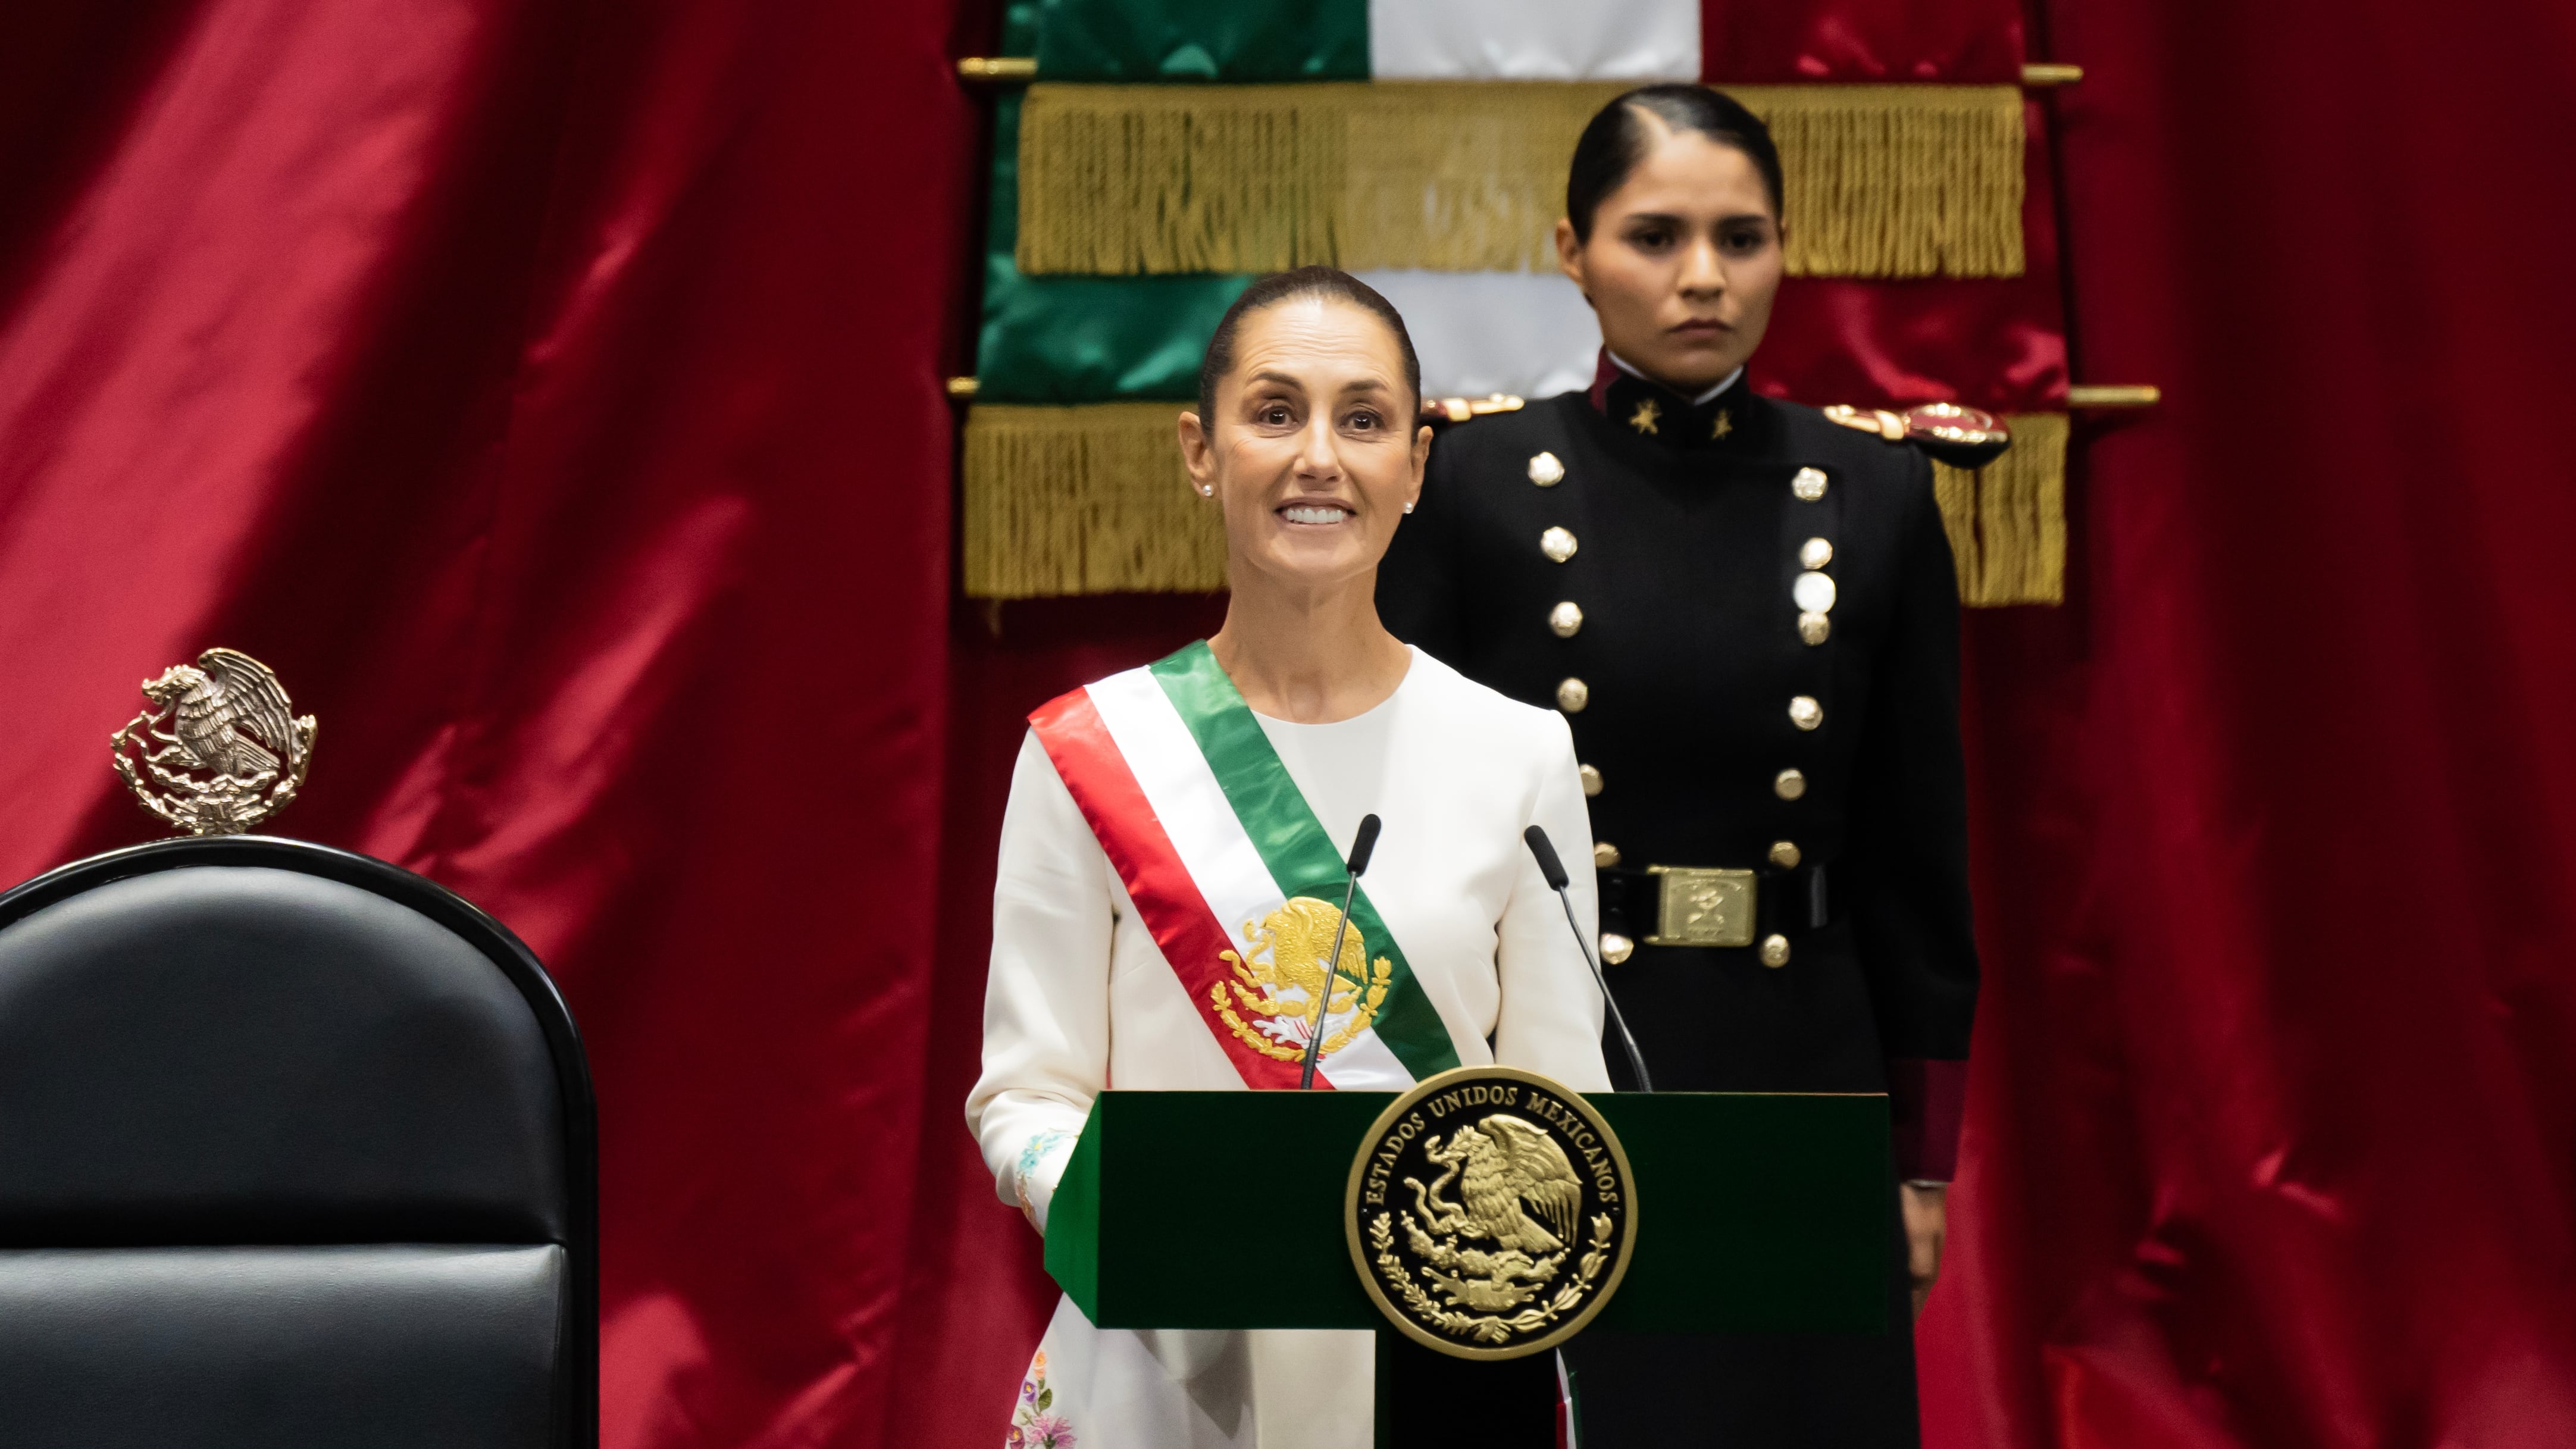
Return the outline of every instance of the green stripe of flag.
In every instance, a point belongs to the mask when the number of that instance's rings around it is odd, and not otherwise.
[[[1197,641],[1151,667],[1152,673],[1191,731],[1235,813],[1284,895],[1322,895],[1342,886],[1346,865],[1273,749],[1258,722],[1205,643]],[[1379,1037],[1418,1081],[1460,1064],[1446,1027],[1415,977],[1401,949],[1363,891],[1354,897],[1349,920],[1360,930],[1371,957],[1384,957],[1391,962],[1393,983],[1373,1025]]]
[[[1370,78],[1370,27],[1367,0],[1046,0],[1040,9],[1039,72],[1046,80],[1093,82],[1216,81],[1232,83],[1361,80]]]
[[[1199,361],[1221,315],[1251,279],[1240,275],[1194,274],[1136,276],[1022,275],[1013,261],[1017,238],[1017,138],[1022,97],[1015,93],[997,98],[983,317],[977,357],[978,401],[1060,404],[1195,397]]]

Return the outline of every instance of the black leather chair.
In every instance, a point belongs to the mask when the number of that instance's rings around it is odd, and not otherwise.
[[[0,895],[0,1444],[10,1449],[588,1449],[596,1443],[597,1286],[594,1105],[575,1023],[532,953],[493,919],[426,879],[373,859],[296,841],[239,837],[161,842],[77,862]]]

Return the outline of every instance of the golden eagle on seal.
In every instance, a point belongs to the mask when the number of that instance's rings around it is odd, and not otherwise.
[[[1448,1168],[1427,1190],[1431,1232],[1456,1233],[1468,1239],[1491,1239],[1503,1250],[1539,1255],[1555,1252],[1574,1236],[1582,1200],[1581,1181],[1563,1149],[1544,1131],[1517,1116],[1497,1113],[1459,1131],[1445,1144],[1432,1144],[1425,1155]],[[1458,1178],[1459,1205],[1443,1200],[1439,1190],[1453,1177]],[[1523,1211],[1524,1203],[1536,1210],[1544,1225]]]

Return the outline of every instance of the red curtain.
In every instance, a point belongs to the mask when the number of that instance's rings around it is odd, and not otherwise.
[[[1813,0],[1785,4],[1775,0],[1699,0],[1704,77],[1718,83],[1777,82],[2018,84],[2024,49],[2024,18],[2021,0],[1950,0],[1934,5],[1915,0]]]
[[[952,34],[948,7],[485,0],[123,0],[0,21],[0,643],[18,726],[0,760],[0,877],[148,835],[100,757],[144,675],[221,642],[266,658],[324,724],[312,783],[280,828],[419,867],[497,911],[563,978],[595,1053],[606,1152],[606,1441],[613,1449],[986,1444],[1051,1297],[1018,1214],[997,1204],[958,1116],[977,1038],[991,845],[1019,714],[1050,694],[1210,628],[1212,601],[1123,599],[952,609],[947,570],[951,426],[936,379],[959,369],[978,116],[945,67],[990,37]],[[2576,326],[2557,144],[2576,129],[2576,19],[2526,0],[2457,24],[2385,1],[2109,0],[2040,14],[2031,49],[2089,73],[2057,98],[2075,377],[2163,384],[2162,409],[2082,435],[2069,604],[1970,617],[1969,721],[1987,968],[1951,1264],[1920,1335],[1934,1449],[2551,1445],[2576,1432],[2576,576],[2556,356]]]
[[[16,726],[0,759],[0,879],[152,834],[107,770],[105,736],[139,707],[136,681],[217,642],[266,659],[321,726],[311,781],[277,828],[417,867],[483,904],[527,938],[563,983],[586,1034],[602,1105],[607,1446],[878,1445],[885,1437],[921,1134],[960,1138],[956,1098],[924,1099],[925,1011],[935,979],[981,970],[972,955],[945,956],[927,888],[937,867],[953,416],[941,393],[971,239],[976,107],[953,83],[948,7],[667,0],[201,0],[12,8],[0,42],[0,643]]]
[[[1951,1269],[1920,1334],[1932,1445],[2091,1449],[2488,1448],[2576,1444],[2576,512],[2560,426],[2576,300],[2565,260],[2576,200],[2553,176],[2576,119],[2576,14],[2524,0],[2441,14],[2387,0],[2048,4],[2043,55],[2084,65],[2086,80],[2059,94],[2076,378],[2164,385],[2161,409],[2086,433],[2069,606],[1978,616],[1969,631],[1980,910],[1991,984],[1981,1009]]]
[[[1785,278],[1753,374],[1756,388],[1811,405],[1906,408],[1931,400],[1955,401],[2000,414],[2065,411],[2067,360],[2052,139],[2044,103],[2025,103],[2029,157],[2022,215],[2026,271],[2010,279],[1938,278],[1896,281],[1851,278]]]

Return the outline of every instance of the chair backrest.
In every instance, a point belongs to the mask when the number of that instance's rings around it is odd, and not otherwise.
[[[13,1449],[234,1449],[354,1445],[377,1449],[589,1449],[596,1441],[597,1290],[594,1108],[574,1022],[534,956],[500,924],[435,883],[377,860],[296,841],[238,837],[164,842],[82,860],[0,895],[0,1439]]]

